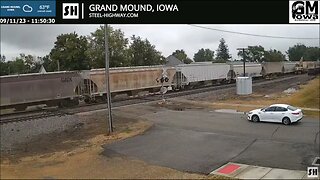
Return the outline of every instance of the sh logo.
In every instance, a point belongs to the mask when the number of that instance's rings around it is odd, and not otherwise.
[[[308,167],[307,170],[307,176],[310,178],[316,178],[319,176],[318,172],[319,174],[318,167]]]
[[[289,23],[319,23],[319,9],[320,11],[319,4],[320,6],[319,1],[289,1]]]
[[[63,3],[62,7],[63,9],[62,14],[63,12],[62,17],[64,19],[79,19],[79,3]]]

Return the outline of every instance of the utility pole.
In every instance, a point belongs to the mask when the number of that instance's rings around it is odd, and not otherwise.
[[[237,50],[242,50],[243,54],[243,76],[246,77],[245,70],[245,50],[247,50],[247,48],[237,48]]]
[[[60,64],[58,59],[57,62],[58,71],[60,71]]]
[[[107,28],[107,24],[105,24],[105,67],[106,85],[107,99],[108,115],[109,133],[111,133],[113,132],[112,113],[111,108],[112,110],[111,97],[110,85],[109,78],[109,52],[108,39]]]

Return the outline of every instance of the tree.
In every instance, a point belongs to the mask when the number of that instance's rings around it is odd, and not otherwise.
[[[5,55],[1,55],[0,53],[0,62],[5,62],[6,58],[6,56]]]
[[[288,56],[290,61],[298,61],[303,57],[304,60],[311,61],[316,61],[320,59],[320,48],[318,47],[308,47],[302,44],[297,44],[292,47],[289,47],[288,51],[285,52],[289,55]]]
[[[6,61],[6,57],[5,55],[1,55],[0,53],[0,76],[7,75],[9,74],[8,69],[8,63]]]
[[[305,45],[301,44],[297,44],[292,47],[289,47],[288,51],[286,52],[288,55],[290,61],[299,61],[301,58],[302,56],[303,58],[307,50],[307,47]]]
[[[27,70],[27,73],[37,73],[39,70],[41,66],[41,62],[35,57],[37,56],[27,55],[26,55],[22,53],[21,52],[20,57],[24,62],[24,63],[27,67],[26,66]]]
[[[206,49],[201,48],[198,52],[194,54],[194,60],[195,62],[199,62],[214,61],[214,51],[209,50],[211,49]]]
[[[286,59],[285,60],[285,55],[280,51],[273,49],[274,50],[270,49],[269,51],[265,51],[265,56],[264,60],[268,62],[276,62],[285,61]]]
[[[315,61],[320,60],[320,48],[318,47],[308,47],[304,55],[304,59],[306,60]]]
[[[179,50],[177,50],[171,54],[174,56],[178,59],[186,64],[191,64],[189,63],[194,62],[188,57],[187,56],[187,55],[183,49]]]
[[[58,35],[54,48],[51,50],[50,55],[51,60],[54,61],[58,62],[60,65],[60,70],[82,70],[89,69],[89,62],[88,58],[85,53],[86,52],[88,48],[88,44],[87,40],[85,36],[79,36],[75,32],[71,33]]]
[[[9,74],[24,74],[28,72],[29,70],[27,65],[26,65],[21,57],[15,57],[17,58],[13,61],[8,61],[8,66],[9,66],[8,68]]]
[[[128,56],[128,39],[124,37],[124,33],[119,29],[114,30],[112,27],[108,26],[107,28],[108,38],[109,51],[110,63],[110,67],[129,66],[130,64]],[[97,30],[88,37],[89,45],[89,47],[86,53],[88,56],[90,60],[90,66],[93,68],[100,68],[105,67],[105,28],[104,26],[100,26]]]
[[[248,46],[248,48],[249,49],[245,50],[245,57],[246,61],[253,62],[262,62],[263,60],[263,56],[264,58],[265,51],[264,47],[263,47],[259,45],[260,46]],[[243,57],[243,51],[239,51],[238,53],[238,57],[239,56]]]
[[[43,65],[47,72],[51,72],[59,70],[58,69],[58,61],[55,61],[51,60],[49,55],[45,55],[47,56],[39,57],[39,58],[42,64]]]
[[[143,40],[139,36],[137,37],[133,35],[131,38],[132,42],[130,45],[129,50],[130,59],[131,65],[136,66],[156,65],[158,65],[164,63],[165,58],[162,56],[160,52],[156,50],[154,45],[151,45],[151,44],[147,39]]]
[[[219,61],[224,62],[230,59],[231,57],[230,53],[229,55],[229,50],[227,45],[224,39],[222,38],[220,41],[220,43],[217,50],[217,56],[216,60]]]

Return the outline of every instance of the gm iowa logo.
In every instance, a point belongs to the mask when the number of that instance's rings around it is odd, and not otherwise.
[[[289,23],[320,23],[319,19],[319,15],[320,5],[319,1],[289,1]]]

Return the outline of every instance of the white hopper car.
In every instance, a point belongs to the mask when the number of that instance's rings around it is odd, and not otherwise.
[[[246,63],[245,66],[245,75],[249,77],[259,77],[263,76],[261,74],[262,65],[259,63]],[[233,78],[237,77],[241,76],[240,77],[244,76],[243,71],[243,64],[242,62],[240,63],[230,63],[230,67],[233,72]]]
[[[286,73],[291,73],[295,72],[296,67],[297,63],[293,62],[287,62],[283,63],[283,71],[281,72]]]
[[[211,84],[231,79],[230,69],[230,65],[223,63],[217,63],[211,64],[213,63],[209,64],[185,64],[176,66],[176,74],[174,77],[173,81],[176,87],[174,88],[182,89],[186,86],[193,86],[201,84]]]

